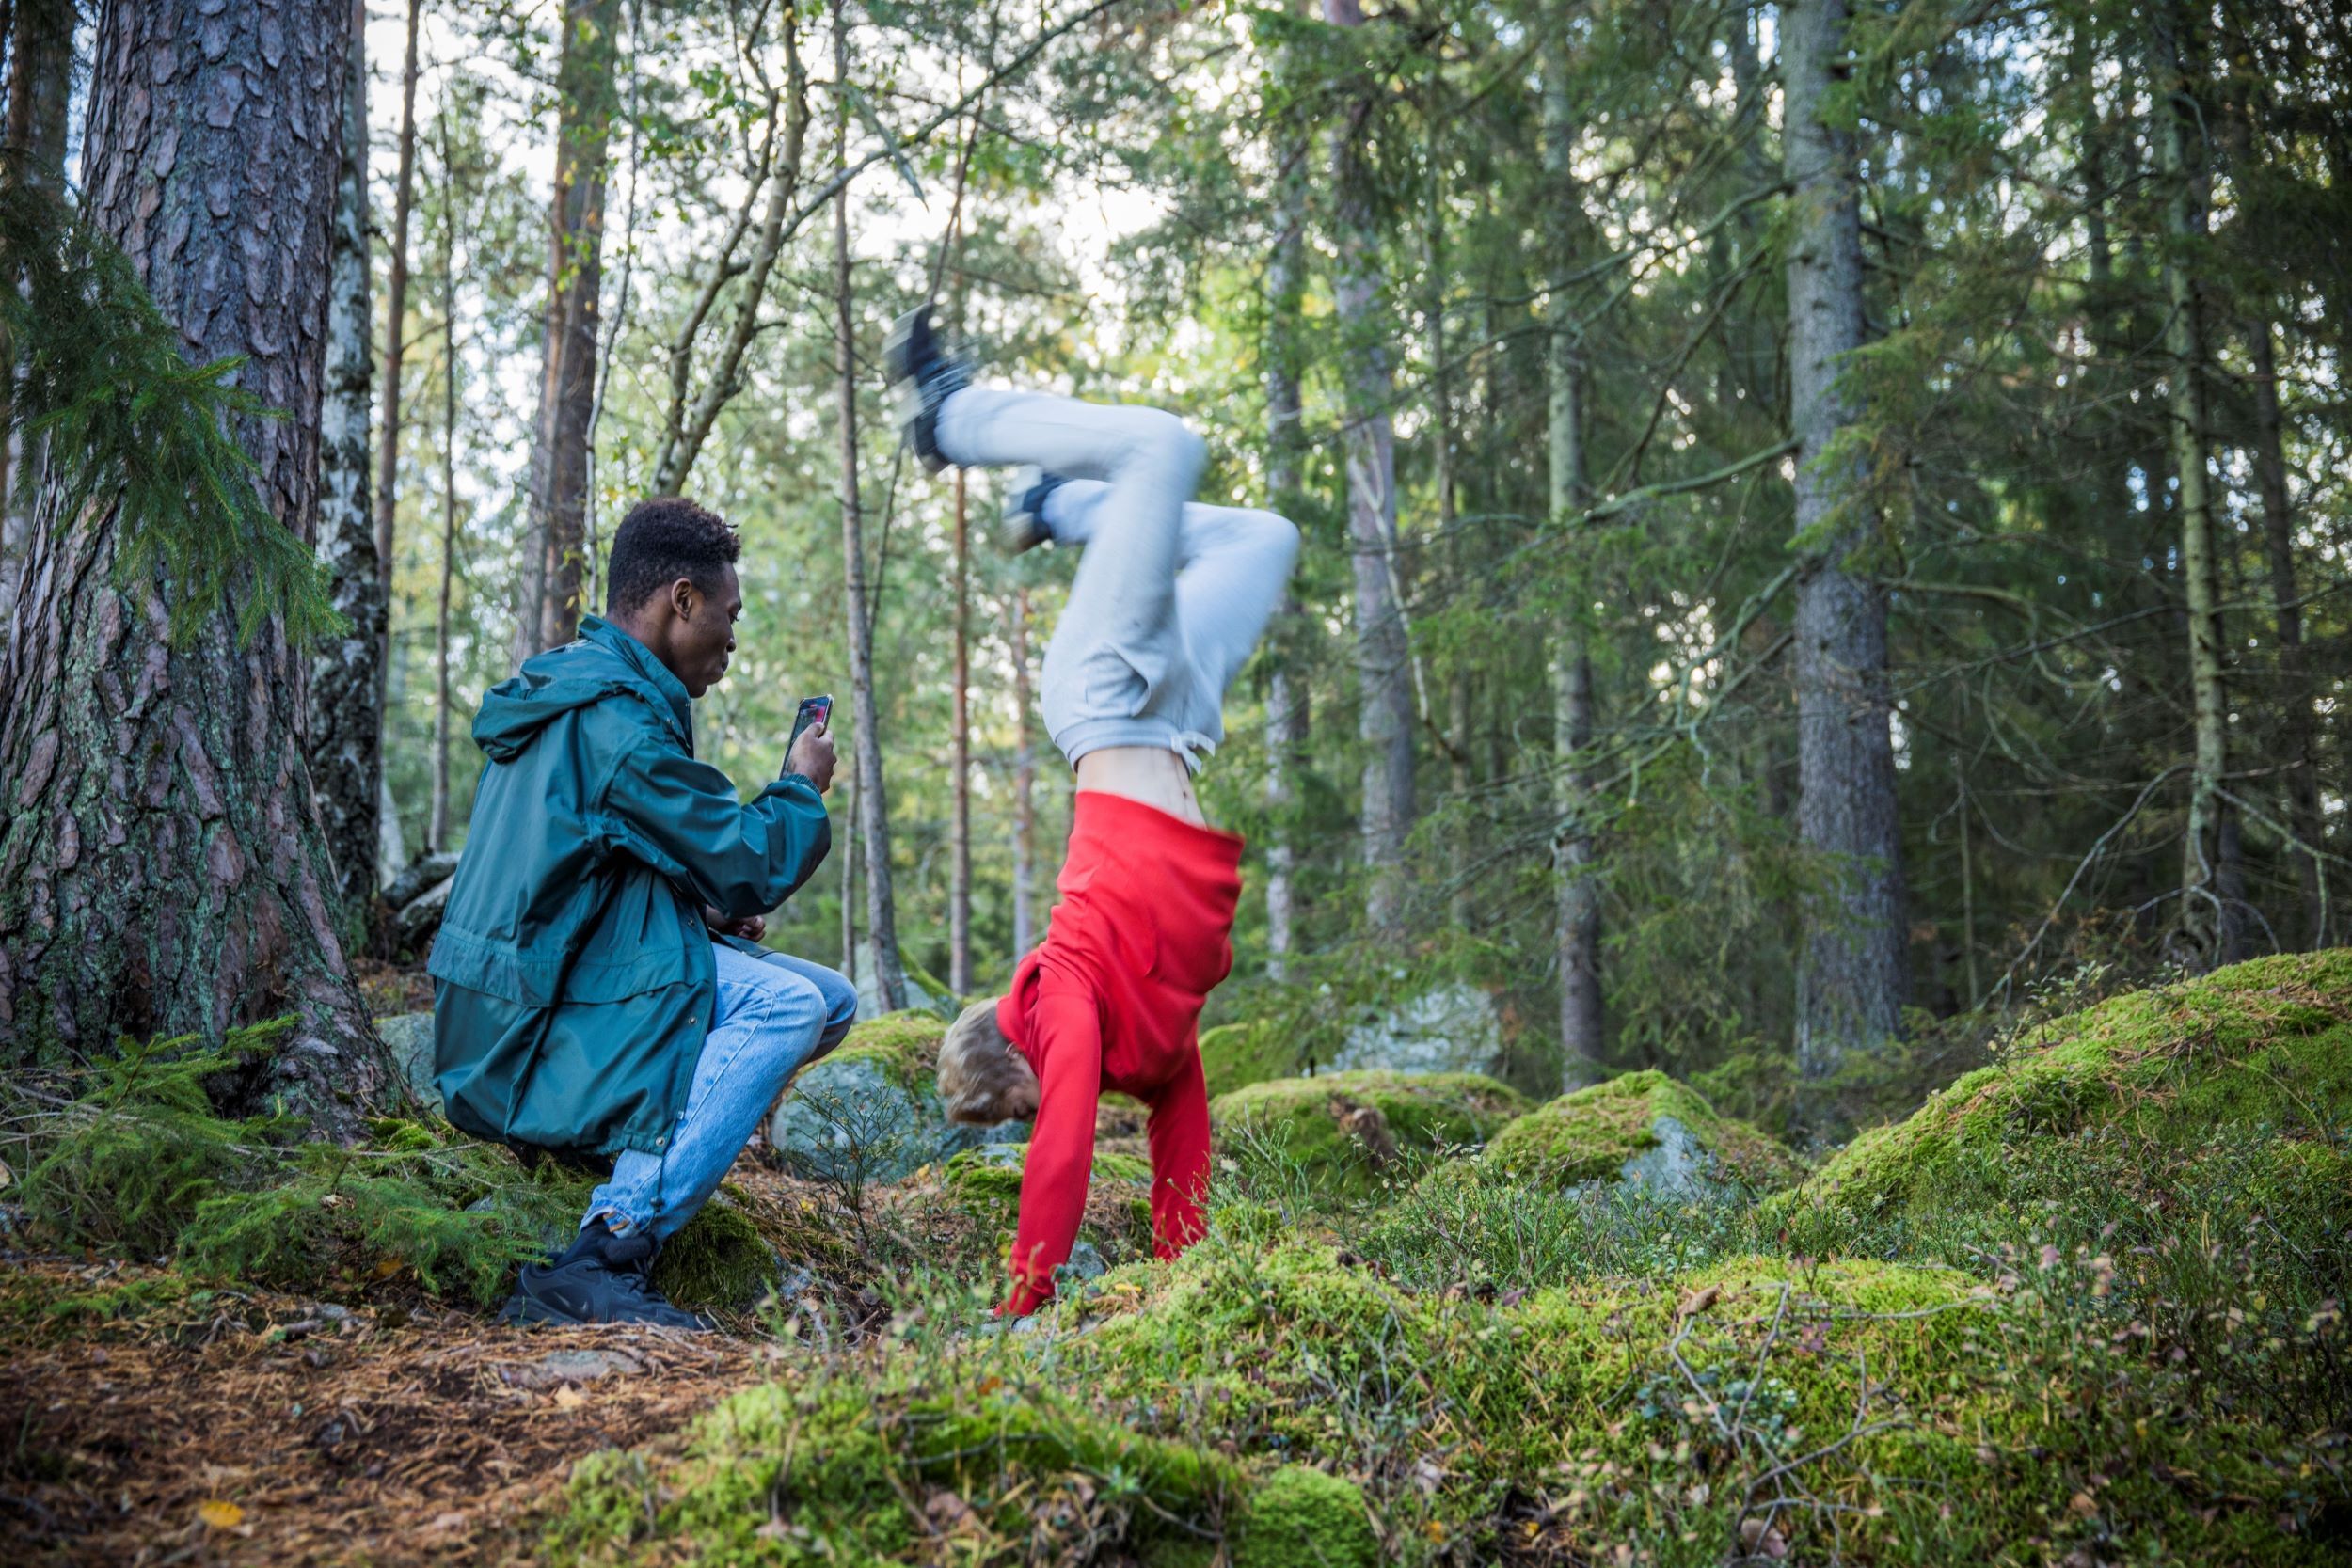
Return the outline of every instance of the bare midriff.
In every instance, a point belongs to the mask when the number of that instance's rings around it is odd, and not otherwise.
[[[1076,766],[1076,785],[1081,791],[1097,791],[1136,800],[1196,826],[1206,826],[1185,763],[1174,751],[1161,747],[1120,746],[1091,751],[1080,758]]]

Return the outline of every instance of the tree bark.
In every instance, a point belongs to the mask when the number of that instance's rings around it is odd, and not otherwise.
[[[280,1103],[328,1135],[352,1135],[365,1108],[403,1097],[346,969],[335,929],[333,866],[301,751],[305,666],[274,617],[242,648],[226,608],[176,645],[166,640],[172,585],[159,578],[117,585],[118,513],[102,498],[63,529],[36,528],[22,613],[0,675],[0,1038],[11,1062],[108,1052],[121,1037],[222,1036],[230,1029],[291,1013],[294,1022],[223,1096],[240,1109]],[[87,213],[127,255],[198,363],[243,356],[235,379],[286,416],[237,421],[261,498],[283,525],[309,540],[317,511],[319,422],[351,0],[219,7],[186,0],[175,5],[106,7],[98,24],[84,166]]]
[[[836,348],[839,357],[838,428],[847,627],[850,646],[858,804],[863,814],[867,900],[867,936],[874,966],[876,990],[887,1011],[906,1006],[906,981],[897,938],[887,806],[873,677],[871,634],[864,571],[858,454],[856,356],[848,216],[850,182],[844,180],[835,194],[834,249]],[[847,84],[847,18],[836,9],[834,39],[836,85]],[[849,108],[845,92],[837,92],[836,155],[845,169]]]
[[[1035,929],[1033,902],[1036,759],[1031,724],[1032,693],[1028,661],[1028,598],[1026,586],[1016,587],[1011,608],[1009,640],[1013,676],[1015,739],[1014,752],[1011,914],[1015,960],[1025,955],[1033,944]]]
[[[443,407],[440,475],[443,509],[436,624],[436,688],[432,787],[427,848],[436,852],[447,849],[449,837],[451,735],[452,715],[451,648],[454,559],[457,531],[457,506],[454,489],[454,454],[457,438],[457,384],[460,369],[453,241],[457,209],[454,169],[446,110],[441,129],[444,188],[439,253],[444,348]]]
[[[1349,98],[1333,143],[1335,301],[1343,344],[1348,416],[1345,464],[1355,600],[1359,739],[1363,747],[1360,810],[1361,854],[1367,873],[1366,921],[1375,931],[1395,934],[1405,920],[1406,845],[1415,813],[1414,702],[1403,612],[1396,594],[1392,554],[1398,531],[1392,420],[1393,372],[1386,334],[1377,229],[1365,141],[1374,101],[1360,86]],[[1323,0],[1326,22],[1347,29],[1364,25],[1359,0]]]
[[[373,331],[367,181],[367,116],[364,0],[350,0],[351,37],[342,94],[342,151],[332,237],[324,391],[321,409],[318,554],[328,574],[334,605],[349,624],[345,633],[311,651],[307,756],[349,932],[363,932],[377,886],[387,595],[369,490]]]
[[[1276,179],[1273,243],[1266,276],[1265,392],[1267,410],[1265,463],[1269,507],[1284,516],[1299,516],[1301,315],[1305,277],[1309,141],[1295,114],[1285,117],[1275,138]],[[1267,842],[1265,855],[1268,978],[1284,981],[1293,947],[1295,895],[1292,775],[1304,736],[1303,689],[1295,689],[1290,670],[1301,623],[1295,593],[1286,586],[1269,636],[1265,705]]]
[[[421,0],[409,0],[403,68],[403,103],[392,230],[388,267],[385,383],[375,492],[375,547],[388,602],[394,565],[393,553],[408,268],[408,232],[413,208],[416,87],[419,71],[419,35]],[[383,667],[389,669],[389,644],[378,656]]]
[[[971,877],[968,526],[966,473],[959,467],[954,477],[951,735],[951,781],[949,923],[950,963],[948,988],[959,998],[972,990],[971,918]]]
[[[6,167],[0,180],[23,179],[28,187],[62,194],[76,8],[72,0],[15,0],[9,28],[10,76],[8,83]],[[29,546],[37,483],[46,463],[41,437],[27,436],[8,420],[7,389],[0,386],[0,425],[7,433],[0,440],[0,626],[6,626],[14,610],[17,584]],[[15,287],[14,278],[6,277],[0,286]]]
[[[2316,779],[2314,687],[2304,638],[2294,540],[2294,510],[2287,478],[2273,325],[2265,317],[2249,323],[2255,426],[2254,469],[2262,504],[2266,562],[2274,602],[2283,713],[2280,748],[2287,766],[2288,821],[2301,847],[2290,846],[2287,852],[2297,872],[2303,905],[2302,946],[2312,950],[2328,945],[2326,866],[2319,857],[2326,834]]]
[[[2153,128],[2167,193],[2163,273],[2169,307],[2165,346],[2171,360],[2167,403],[2170,453],[2178,492],[2183,586],[2186,603],[2193,734],[2190,803],[2184,845],[2181,901],[2170,942],[2175,959],[2194,973],[2226,960],[2232,914],[2225,902],[2222,779],[2227,768],[2225,658],[2208,453],[2209,437],[2205,398],[2206,351],[2203,303],[2194,276],[2207,230],[2207,180],[2201,126],[2191,73],[2194,47],[2186,8],[2174,2],[2153,9],[2156,124]]]
[[[614,67],[619,0],[564,0],[559,67],[556,182],[550,212],[550,261],[541,400],[532,463],[532,531],[524,610],[518,627],[517,660],[573,640],[580,610],[585,519],[591,480],[589,436],[595,404],[606,165],[610,125],[618,103]]]
[[[1596,801],[1584,754],[1595,727],[1593,668],[1582,619],[1594,589],[1580,582],[1566,623],[1555,635],[1551,656],[1558,812],[1561,825],[1554,842],[1554,869],[1558,881],[1555,942],[1559,980],[1559,1031],[1564,1091],[1600,1081],[1605,1022],[1599,967],[1600,911],[1596,866]],[[1580,516],[1592,503],[1583,443],[1584,369],[1579,332],[1565,291],[1553,291],[1548,307],[1547,349],[1549,513],[1555,528]],[[1566,276],[1574,260],[1582,197],[1572,162],[1577,128],[1568,83],[1565,17],[1555,17],[1546,58],[1542,112],[1549,260],[1555,276]]]
[[[1899,1032],[1906,958],[1894,762],[1884,591],[1847,564],[1871,532],[1858,467],[1824,455],[1859,413],[1841,379],[1844,359],[1865,341],[1857,155],[1852,132],[1826,120],[1832,88],[1847,76],[1847,0],[1796,0],[1781,8],[1785,173],[1792,191],[1787,265],[1790,346],[1791,432],[1797,438],[1795,519],[1799,569],[1795,614],[1800,838],[1827,880],[1810,906],[1799,960],[1797,1041],[1800,1073],[1810,1082],[1828,1076],[1851,1052],[1878,1050]],[[1828,1108],[1816,1102],[1800,1108],[1816,1136],[1836,1132]]]

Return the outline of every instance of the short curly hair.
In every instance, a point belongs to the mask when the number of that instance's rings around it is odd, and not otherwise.
[[[674,496],[644,499],[630,509],[615,533],[607,569],[606,613],[628,613],[638,610],[654,594],[683,577],[709,594],[717,593],[722,570],[737,562],[741,549],[739,535],[722,517],[691,500]]]

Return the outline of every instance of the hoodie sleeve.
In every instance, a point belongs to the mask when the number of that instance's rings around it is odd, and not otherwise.
[[[766,913],[782,904],[814,873],[830,849],[830,822],[822,800],[807,779],[793,774],[770,784],[751,802],[740,801],[732,782],[721,771],[649,736],[639,736],[623,752],[599,800],[602,831],[612,847],[641,860],[733,919]]]

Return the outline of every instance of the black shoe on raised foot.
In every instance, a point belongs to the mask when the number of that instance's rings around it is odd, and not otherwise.
[[[700,1331],[714,1326],[701,1315],[674,1306],[649,1285],[648,1275],[658,1244],[643,1234],[615,1235],[599,1219],[584,1228],[565,1252],[548,1263],[524,1266],[516,1287],[498,1317],[501,1323],[639,1324]]]
[[[885,341],[884,362],[903,435],[929,470],[936,473],[949,464],[938,446],[936,426],[939,410],[948,397],[970,383],[971,366],[948,349],[933,323],[932,307],[926,303],[895,320]]]
[[[1013,480],[997,531],[998,542],[1007,554],[1017,555],[1055,538],[1053,531],[1042,515],[1047,498],[1066,482],[1062,477],[1033,467],[1022,469]]]

